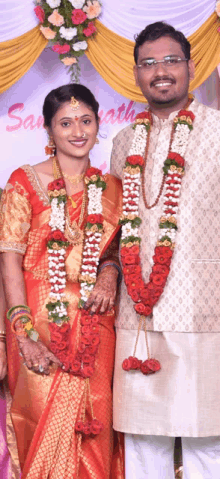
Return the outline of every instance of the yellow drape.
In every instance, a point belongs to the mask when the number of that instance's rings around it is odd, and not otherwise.
[[[10,40],[0,43],[0,93],[5,91],[16,82],[29,70],[41,53],[47,44],[47,40],[43,36],[40,31],[38,26],[23,35]]]
[[[133,53],[134,43],[118,35],[107,28],[101,23],[98,20],[96,24],[98,32],[94,39],[89,40],[89,48],[85,53],[95,68],[103,78],[114,90],[133,101],[142,102],[146,101],[143,96],[139,88],[135,86],[133,74],[133,64],[134,66]],[[190,87],[191,91],[195,89],[205,81],[211,74],[220,62],[220,34],[218,31],[219,21],[216,13],[213,13],[203,25],[193,34],[188,38],[192,47],[192,57],[196,65],[196,70],[195,79],[191,82]]]

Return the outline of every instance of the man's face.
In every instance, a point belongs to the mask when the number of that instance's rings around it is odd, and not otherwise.
[[[134,68],[134,72],[136,83],[140,88],[143,94],[148,101],[150,105],[163,108],[170,105],[174,105],[176,106],[186,100],[187,102],[189,81],[194,77],[194,64],[192,60],[180,62],[172,65],[172,63],[168,66],[163,63],[159,63],[156,65],[152,65],[150,68],[143,66],[139,68],[137,65],[144,65],[144,61],[148,59],[162,60],[167,57],[184,59],[185,57],[180,44],[168,36],[164,36],[157,40],[145,43],[139,47],[137,64]]]

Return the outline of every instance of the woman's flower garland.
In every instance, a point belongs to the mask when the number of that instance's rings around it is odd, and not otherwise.
[[[93,21],[101,14],[101,3],[97,0],[36,0],[36,6],[34,10],[37,17],[42,24],[40,29],[45,38],[53,43],[52,49],[59,54],[60,59],[69,69],[71,73],[72,79],[78,80],[79,71],[78,58],[84,54],[88,46],[87,39],[95,35],[96,29]]]
[[[64,235],[65,227],[65,205],[67,198],[63,177],[55,180],[48,185],[48,194],[50,198],[51,206],[50,226],[51,230],[47,240],[47,246],[49,255],[48,270],[51,285],[50,302],[46,305],[50,322],[49,326],[51,337],[50,349],[62,363],[63,370],[86,379],[92,376],[94,372],[96,356],[100,340],[99,326],[100,318],[97,314],[92,316],[83,309],[81,313],[81,337],[76,353],[70,353],[69,348],[70,327],[67,309],[69,304],[65,299],[66,274],[65,267],[65,259],[66,249],[69,244]],[[86,171],[85,178],[88,195],[88,212],[86,220],[84,245],[80,279],[81,287],[80,291],[81,297],[79,303],[79,309],[83,307],[96,283],[97,271],[99,260],[100,245],[103,229],[102,202],[102,193],[106,186],[101,171],[95,168],[90,168]],[[77,421],[76,431],[85,434],[98,434],[104,428],[101,422],[93,418],[92,423]]]
[[[175,245],[175,238],[177,230],[177,216],[182,180],[184,172],[184,157],[188,142],[190,132],[193,128],[192,124],[195,117],[191,111],[181,110],[174,120],[174,135],[170,150],[164,163],[163,170],[166,177],[163,209],[159,224],[160,231],[157,243],[154,251],[152,271],[147,284],[144,283],[140,264],[140,242],[139,227],[142,219],[138,216],[139,210],[141,175],[144,164],[144,154],[152,122],[151,112],[144,112],[137,115],[134,126],[135,132],[132,144],[125,165],[123,173],[123,214],[120,221],[122,225],[121,248],[121,256],[124,278],[128,293],[134,302],[135,311],[142,317],[150,316],[154,306],[162,294],[169,274],[171,261]],[[160,369],[159,361],[148,358],[144,363],[131,356],[124,361],[122,366],[124,370],[139,369],[144,374],[155,372]]]

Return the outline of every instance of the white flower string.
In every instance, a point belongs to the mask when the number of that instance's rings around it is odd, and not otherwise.
[[[124,370],[138,369],[144,374],[149,374],[158,371],[161,367],[159,361],[150,358],[148,345],[147,343],[148,359],[143,362],[135,358],[136,347],[141,327],[143,323],[147,342],[146,317],[151,315],[154,306],[159,299],[163,291],[169,274],[171,261],[175,244],[175,238],[177,230],[177,218],[182,180],[184,172],[184,158],[194,117],[192,112],[182,109],[174,120],[174,134],[169,152],[163,167],[165,178],[165,187],[162,214],[159,221],[159,233],[157,243],[154,251],[152,271],[150,275],[148,283],[144,284],[140,263],[140,239],[139,228],[142,220],[139,216],[140,191],[145,150],[149,137],[152,119],[150,112],[141,113],[136,117],[134,126],[135,132],[132,143],[123,172],[123,214],[120,221],[122,225],[121,248],[121,257],[125,282],[128,293],[134,302],[135,311],[140,315],[140,320],[134,354],[124,361],[122,366]]]

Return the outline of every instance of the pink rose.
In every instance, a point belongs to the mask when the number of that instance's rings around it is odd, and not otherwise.
[[[43,9],[39,6],[38,6],[34,8],[34,11],[37,17],[41,23],[43,23],[45,18],[45,13]]]
[[[87,27],[87,28],[84,29],[83,32],[86,37],[88,37],[92,35],[94,32],[95,34],[96,28],[93,23],[94,22],[90,22]]]
[[[56,44],[52,46],[52,50],[58,53],[59,54],[64,54],[69,52],[70,50],[70,45],[66,44],[62,45]]]
[[[84,12],[80,9],[74,9],[72,12],[72,18],[71,16],[72,22],[72,23],[76,25],[81,24],[87,19],[85,12]]]

